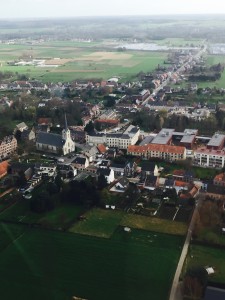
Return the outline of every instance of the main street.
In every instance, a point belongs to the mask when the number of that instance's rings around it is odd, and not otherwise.
[[[169,77],[164,81],[156,88],[155,88],[150,96],[144,101],[143,101],[142,105],[145,106],[152,97],[153,96],[155,95],[162,89],[167,85],[169,84],[170,80],[173,76],[175,74],[181,74],[184,70],[187,65],[192,63],[194,59],[201,57],[201,56],[207,49],[207,45],[203,45],[205,46],[201,49],[187,61],[175,71],[170,73],[171,74],[167,76]]]

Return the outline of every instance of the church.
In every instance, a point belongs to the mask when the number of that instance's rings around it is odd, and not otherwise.
[[[65,117],[65,126],[63,130],[62,131],[62,135],[58,134],[43,132],[39,132],[37,137],[36,144],[36,150],[61,155],[65,155],[71,152],[75,151],[75,142],[71,139],[71,135],[69,127],[68,129],[66,114]]]

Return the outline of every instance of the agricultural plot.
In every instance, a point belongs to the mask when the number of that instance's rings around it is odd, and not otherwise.
[[[0,289],[2,299],[15,299],[20,295],[25,300],[31,299],[36,300],[70,300],[74,296],[95,300],[107,300],[122,299],[126,300],[143,299],[167,299],[173,276],[180,253],[183,241],[183,237],[158,234],[133,229],[131,233],[126,233],[121,229],[117,230],[111,239],[103,239],[68,233],[54,232],[33,229],[27,231],[0,253],[0,274],[1,278]]]
[[[106,79],[115,76],[119,76],[123,80],[129,79],[137,75],[140,71],[149,72],[154,69],[166,59],[167,53],[158,52],[127,51],[122,53],[108,47],[100,43],[88,43],[56,42],[54,43],[28,46],[24,45],[0,45],[0,71],[7,71],[16,72],[19,74],[26,74],[29,78],[40,79],[45,82],[69,81],[79,79]],[[43,66],[25,65],[12,66],[7,63],[21,59],[26,61],[34,59],[45,60]]]

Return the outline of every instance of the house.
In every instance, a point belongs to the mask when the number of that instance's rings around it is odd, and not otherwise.
[[[83,153],[89,160],[89,162],[93,162],[93,159],[94,161],[98,152],[99,152],[97,147],[96,146],[92,146],[86,145],[85,149],[84,149]]]
[[[54,164],[36,164],[35,167],[36,173],[42,176],[43,177],[51,177],[55,176],[57,172],[56,171],[56,165]]]
[[[77,157],[73,160],[71,164],[76,168],[80,170],[82,170],[86,169],[89,165],[89,159],[88,161],[87,157],[83,157],[79,156],[80,157]]]
[[[159,170],[157,165],[153,162],[147,161],[143,161],[142,164],[141,168],[142,174],[149,175],[159,176]]]
[[[158,180],[158,177],[153,175],[147,175],[144,182],[143,187],[146,189],[150,190],[154,190],[156,188]]]
[[[103,160],[99,163],[101,164],[98,164],[99,168],[108,168],[109,167],[111,163],[110,160]]]
[[[29,164],[13,162],[9,164],[9,173],[11,173],[13,175],[20,176],[20,173],[23,172],[25,176],[26,180],[29,180],[32,176],[34,172],[34,166],[33,164]]]
[[[105,154],[107,150],[104,144],[98,144],[97,147],[100,154]]]
[[[128,163],[127,161],[119,161],[117,162],[112,162],[110,167],[115,173],[115,175],[120,176],[124,176],[125,174],[126,167]]]
[[[57,165],[57,169],[63,177],[67,178],[70,177],[75,177],[77,174],[77,170],[74,166],[70,164],[65,164],[61,163]]]
[[[16,138],[12,135],[4,137],[1,141],[0,139],[0,159],[3,159],[10,156],[10,154],[14,153],[16,151],[17,147],[17,142]]]
[[[112,183],[115,179],[114,175],[114,171],[112,169],[108,168],[98,168],[97,173],[98,176],[103,175],[107,181],[108,184]]]
[[[225,173],[221,173],[217,175],[216,175],[213,180],[213,183],[214,185],[223,186],[225,187]]]
[[[21,134],[21,139],[25,141],[34,141],[36,136],[34,131],[32,130],[23,130],[23,132]]]
[[[66,115],[65,117],[65,127],[62,131],[62,135],[51,133],[43,132],[39,132],[37,136],[36,145],[36,150],[52,153],[65,155],[71,152],[75,151],[75,142],[72,141],[70,131],[67,125]]]
[[[28,126],[23,122],[16,125],[16,131],[19,130],[17,131],[23,132],[23,131],[28,129]]]
[[[122,177],[110,188],[110,192],[124,193],[127,189],[129,186],[129,182],[127,178],[126,177]]]

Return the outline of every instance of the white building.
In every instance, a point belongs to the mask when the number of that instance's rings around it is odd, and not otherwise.
[[[205,148],[200,148],[194,151],[194,164],[197,165],[205,167],[218,168],[223,168],[225,164],[225,149],[220,150],[216,150],[208,149],[204,147]]]
[[[122,133],[109,133],[111,134],[103,133],[95,133],[88,135],[87,134],[86,140],[88,144],[93,145],[104,144],[108,146],[109,147],[116,147],[120,149],[127,149],[129,145],[135,145],[137,142],[140,134],[140,130],[139,128],[132,125],[131,125]]]

